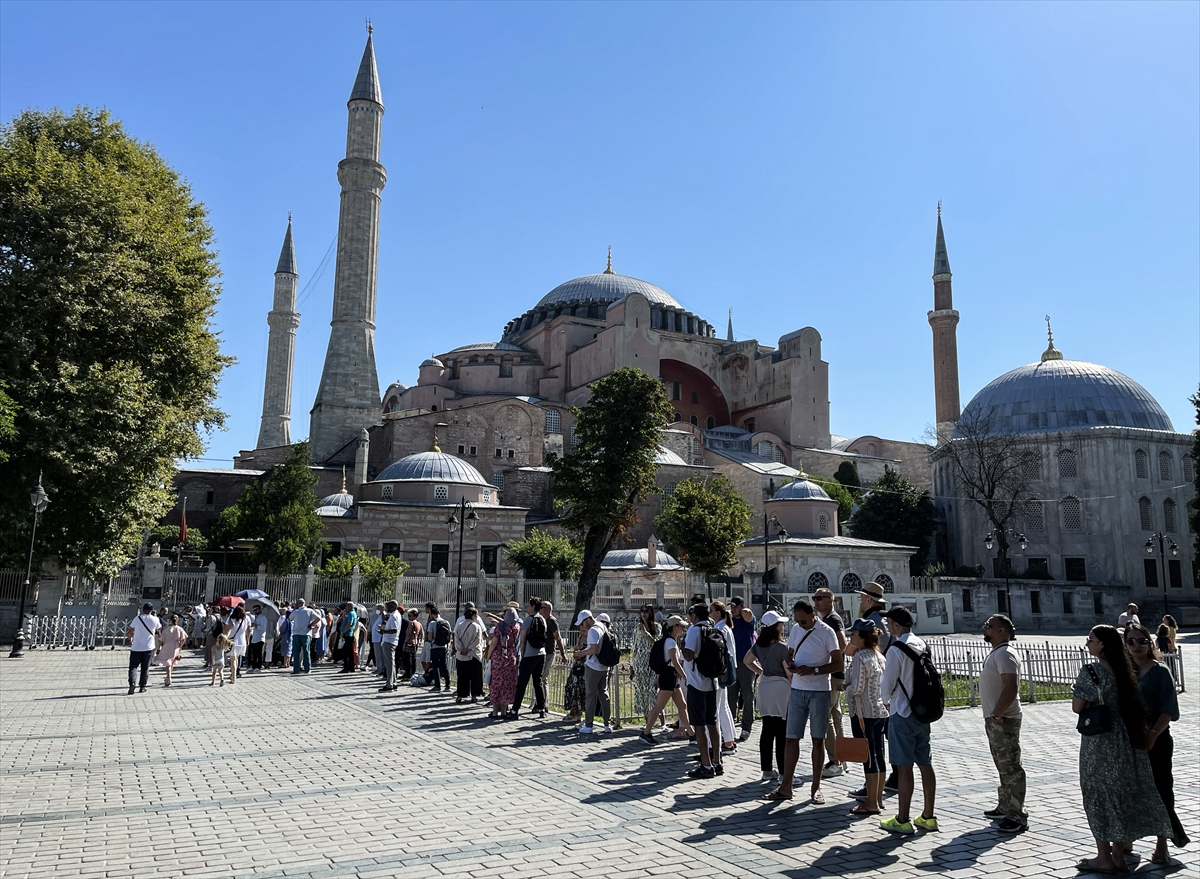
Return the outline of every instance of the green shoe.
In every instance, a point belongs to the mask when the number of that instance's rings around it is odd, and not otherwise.
[[[939,829],[936,817],[928,819],[919,816],[912,820],[912,824],[919,830],[927,832],[937,832]]]
[[[890,832],[900,834],[913,834],[915,832],[912,822],[900,822],[897,815],[891,818],[882,820],[880,822],[881,828]]]

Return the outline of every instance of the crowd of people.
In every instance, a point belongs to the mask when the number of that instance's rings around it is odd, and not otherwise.
[[[826,803],[821,781],[847,773],[851,759],[862,766],[863,782],[848,812],[855,817],[878,816],[881,829],[898,834],[939,831],[930,726],[942,716],[942,688],[927,645],[913,630],[914,617],[903,605],[888,608],[883,587],[871,581],[859,593],[858,617],[847,627],[828,588],[794,604],[790,632],[783,612],[768,610],[759,622],[740,599],[693,603],[683,618],[646,605],[638,614],[628,666],[643,744],[657,746],[664,736],[697,744],[688,778],[703,780],[723,776],[725,760],[760,727],[758,748],[762,781],[773,783],[762,799],[783,802],[794,799],[802,741],[810,742],[809,803]],[[494,720],[516,720],[525,709],[544,719],[550,707],[548,686],[555,657],[570,665],[563,694],[566,716],[581,735],[613,732],[608,684],[623,658],[608,614],[581,610],[573,620],[574,642],[568,646],[549,602],[531,597],[523,609],[514,601],[495,615],[468,602],[452,624],[431,601],[420,612],[389,600],[369,612],[349,602],[330,610],[285,601],[273,616],[259,604],[194,609],[190,636],[176,615],[146,605],[130,625],[129,693],[146,690],[149,665],[162,664],[167,688],[186,645],[202,649],[211,686],[277,666],[302,676],[323,660],[340,666],[339,673],[374,672],[381,692],[396,691],[402,683],[453,694],[458,704],[482,704]],[[1098,854],[1077,864],[1081,872],[1124,872],[1134,840],[1155,837],[1153,863],[1168,863],[1167,841],[1181,848],[1190,841],[1175,811],[1170,724],[1179,719],[1175,682],[1160,653],[1173,649],[1177,626],[1168,615],[1152,634],[1131,604],[1116,626],[1093,627],[1085,644],[1094,661],[1084,664],[1073,686],[1073,711],[1080,716],[1080,792]],[[983,812],[1003,834],[1027,830],[1026,777],[1021,758],[1021,656],[1012,619],[995,613],[982,626],[990,648],[978,681],[985,733],[998,778],[996,807]],[[895,813],[884,817],[884,797],[895,794]],[[673,703],[678,720],[668,728],[664,712]],[[918,775],[921,783],[920,809],[912,809]],[[843,698],[851,735],[844,736]],[[457,680],[451,689],[451,655]]]

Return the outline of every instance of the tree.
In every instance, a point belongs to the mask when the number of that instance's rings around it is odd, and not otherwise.
[[[213,232],[188,186],[150,146],[137,142],[106,112],[80,108],[73,113],[25,111],[0,130],[0,379],[7,385],[16,435],[3,443],[9,459],[0,464],[0,566],[23,562],[32,522],[27,495],[41,473],[53,502],[38,523],[37,550],[92,575],[111,570],[134,554],[144,533],[175,503],[172,479],[178,461],[203,452],[202,434],[219,426],[225,417],[215,406],[218,378],[231,359],[220,354],[211,321],[219,290]]]
[[[834,500],[838,501],[839,531],[849,523],[854,508],[859,499],[839,481],[835,479],[824,479],[808,475],[808,479],[820,487]]]
[[[834,479],[849,491],[852,496],[857,500],[861,495],[861,482],[855,464],[851,461],[843,461],[837,469],[834,475]]]
[[[706,575],[706,582],[721,574],[737,561],[736,551],[750,532],[751,510],[726,476],[718,475],[710,479],[688,478],[678,484],[673,492],[664,499],[662,512],[655,520],[656,527],[667,543],[679,549],[690,570]]]
[[[1190,455],[1192,462],[1196,491],[1189,501],[1189,514],[1194,547],[1197,553],[1200,554],[1200,429],[1193,430],[1193,443]],[[1196,409],[1195,419],[1196,423],[1200,427],[1200,390],[1194,395],[1188,399]]]
[[[577,420],[570,452],[561,458],[552,454],[548,458],[552,471],[554,501],[566,527],[584,534],[584,551],[576,602],[576,611],[589,606],[604,557],[618,536],[625,536],[629,527],[639,521],[635,506],[655,490],[656,449],[672,411],[661,382],[636,367],[624,367],[590,384],[591,396],[587,406],[570,410]]]
[[[16,436],[15,420],[16,406],[13,400],[6,392],[7,384],[0,378],[0,463],[7,461],[10,456],[7,446]]]
[[[259,541],[250,556],[254,565],[264,564],[272,574],[289,574],[310,563],[325,546],[320,519],[315,512],[317,500],[312,488],[318,480],[309,467],[310,455],[308,442],[295,443],[285,460],[271,468],[260,480],[250,485],[232,506],[222,512],[210,535],[214,546],[227,546],[238,538]]]
[[[504,550],[505,558],[512,564],[521,569],[527,578],[542,579],[554,578],[555,572],[568,579],[576,576],[582,567],[583,557],[583,546],[581,542],[564,536],[555,536],[534,528],[525,540],[509,542]]]
[[[395,557],[381,558],[369,553],[362,547],[358,547],[353,553],[341,555],[327,559],[320,570],[321,576],[333,578],[350,578],[356,565],[359,569],[362,585],[368,588],[368,594],[376,595],[383,592],[408,570],[410,564]]]
[[[928,492],[920,489],[897,471],[889,469],[867,491],[858,506],[850,523],[855,537],[864,539],[917,547],[917,552],[910,557],[910,573],[917,576],[923,571],[929,552],[929,539],[934,527],[934,505]]]
[[[994,427],[988,414],[967,408],[957,423],[953,437],[937,446],[931,456],[936,468],[938,461],[948,464],[958,497],[975,505],[982,511],[989,526],[994,532],[998,550],[996,560],[999,572],[1003,573],[1008,567],[1009,530],[1019,530],[1033,496],[1030,487],[1038,472],[1038,455],[1021,435],[1007,433]]]

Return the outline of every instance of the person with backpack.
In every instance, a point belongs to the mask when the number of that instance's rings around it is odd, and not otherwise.
[[[717,680],[728,672],[727,640],[709,618],[709,610],[706,604],[700,602],[692,605],[688,612],[690,626],[685,636],[683,653],[686,661],[687,703],[688,716],[695,730],[701,765],[689,771],[689,778],[706,779],[723,774],[717,714]]]
[[[880,821],[881,828],[893,833],[911,834],[918,830],[936,832],[939,828],[935,813],[936,777],[932,766],[930,743],[930,723],[940,718],[944,702],[940,680],[931,662],[926,643],[912,632],[914,620],[910,611],[902,606],[894,606],[884,615],[892,643],[885,655],[886,663],[881,683],[881,696],[889,705],[887,744],[898,779],[897,815]],[[914,791],[914,764],[919,768],[922,780],[923,809],[920,815],[910,820],[909,810]]]
[[[654,723],[661,715],[667,704],[674,699],[679,719],[679,731],[682,737],[691,738],[694,734],[690,727],[681,685],[686,676],[680,658],[679,642],[686,631],[686,624],[680,616],[671,616],[663,622],[663,635],[653,643],[648,652],[648,666],[656,681],[657,699],[647,714],[645,726],[638,736],[645,744],[655,745],[659,743],[653,734]]]
[[[547,713],[542,682],[548,630],[545,618],[540,614],[541,597],[531,597],[526,604],[527,615],[522,623],[518,639],[518,654],[520,658],[515,696],[511,708],[506,716],[509,719],[517,719],[527,686],[532,677],[535,703],[534,711],[543,719]]]
[[[612,733],[608,681],[609,670],[619,662],[619,650],[616,646],[615,638],[608,630],[609,617],[604,613],[595,618],[589,610],[580,610],[575,622],[585,639],[583,647],[575,651],[575,658],[584,660],[584,674],[586,691],[584,721],[576,729],[582,734],[593,734],[593,722],[598,712],[603,720],[603,732]],[[612,655],[615,650],[617,655],[615,662]]]
[[[821,620],[809,600],[800,599],[793,605],[793,615],[796,625],[792,627],[788,640],[788,657],[785,667],[792,672],[786,722],[785,763],[780,786],[763,797],[769,800],[788,800],[792,799],[795,771],[799,760],[800,742],[808,726],[812,740],[812,776],[810,803],[823,806],[825,800],[820,785],[825,762],[825,737],[832,694],[830,674],[843,670],[843,656],[834,630]]]
[[[208,607],[207,613],[202,622],[204,654],[204,668],[212,668],[214,649],[216,638],[221,632],[221,621],[216,606]]]
[[[428,617],[427,629],[430,645],[429,692],[441,692],[443,679],[446,692],[450,692],[450,676],[447,664],[447,651],[452,639],[452,632],[449,622],[441,617],[436,603],[430,602],[426,606]]]

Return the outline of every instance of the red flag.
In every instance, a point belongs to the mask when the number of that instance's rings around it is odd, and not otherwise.
[[[183,504],[181,513],[181,517],[179,539],[179,544],[181,548],[186,542],[187,536],[186,502],[186,495],[183,499]]]

